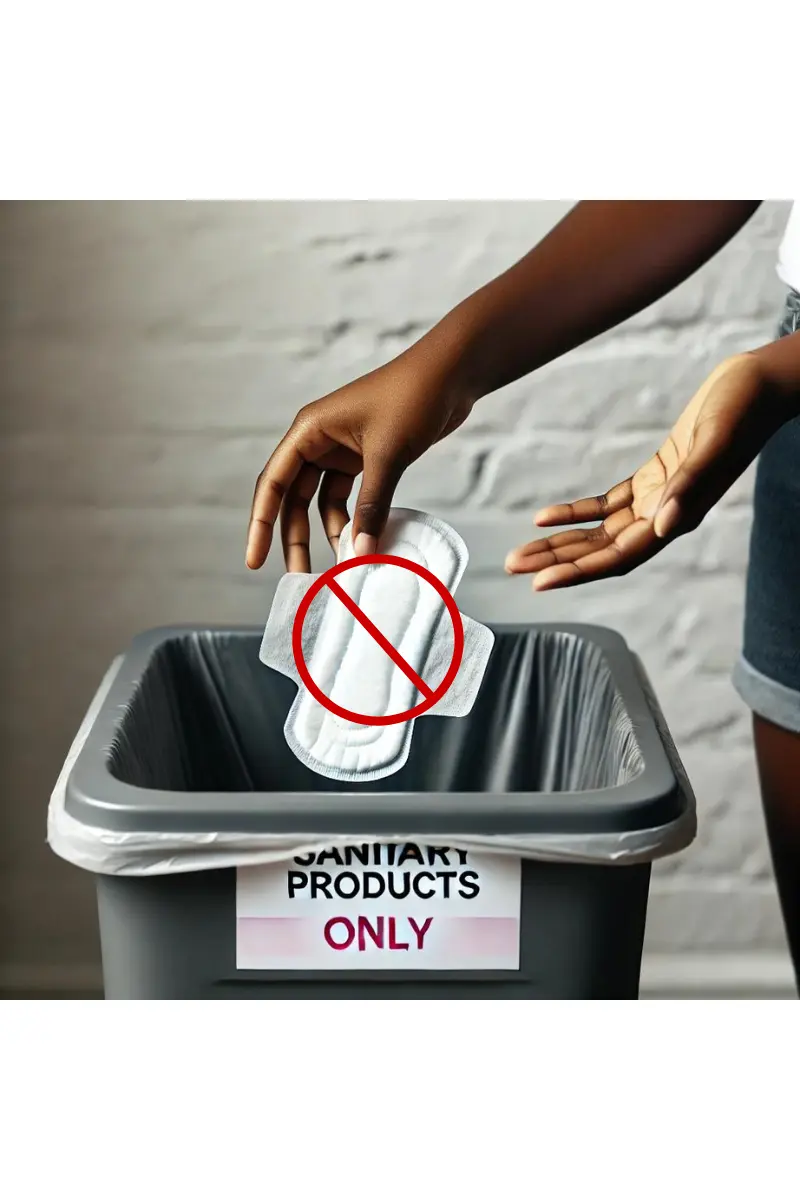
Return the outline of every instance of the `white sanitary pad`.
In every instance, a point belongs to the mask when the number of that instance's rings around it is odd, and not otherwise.
[[[325,708],[303,685],[292,650],[292,630],[301,599],[319,576],[289,573],[279,581],[262,643],[260,658],[267,665],[296,681],[300,686],[285,723],[285,739],[297,757],[316,773],[342,781],[367,782],[396,773],[408,759],[414,720],[379,726],[351,722]],[[303,657],[313,681],[332,702],[349,712],[375,717],[406,712],[427,699],[327,585],[313,600],[303,623]],[[453,622],[440,596],[428,582],[398,565],[372,564],[342,572],[334,581],[398,652],[431,693],[441,684],[452,661],[454,644]],[[465,543],[448,524],[425,513],[393,508],[378,550],[380,554],[392,555],[425,567],[454,595],[469,560]],[[456,678],[441,698],[422,715],[465,716],[472,710],[494,642],[492,631],[463,615],[464,652]],[[339,563],[354,558],[351,524],[340,537]]]

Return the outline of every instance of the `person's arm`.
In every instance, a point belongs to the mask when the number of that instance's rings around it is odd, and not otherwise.
[[[712,257],[753,214],[761,201],[587,201],[577,204],[558,226],[521,261],[463,302],[414,345],[387,364],[302,409],[257,479],[251,512],[245,561],[256,570],[266,560],[279,516],[286,562],[289,570],[310,570],[308,508],[317,491],[324,526],[333,549],[348,518],[347,503],[355,476],[364,471],[353,518],[356,553],[373,553],[384,529],[395,490],[403,471],[431,446],[462,424],[476,401],[617,324],[670,291]]]
[[[602,495],[549,506],[536,515],[536,523],[542,527],[601,522],[588,528],[571,528],[520,547],[508,555],[505,567],[510,574],[533,574],[536,591],[571,586],[614,575],[623,575],[650,559],[674,538],[695,529],[781,426],[800,417],[800,336],[798,332],[752,351],[736,355],[720,364],[698,390],[655,455],[626,480],[610,488]]]
[[[409,352],[413,356],[422,353],[449,362],[455,383],[474,401],[523,376],[634,315],[679,285],[712,258],[746,223],[763,201],[584,201],[577,204],[554,229],[519,262],[459,305]]]

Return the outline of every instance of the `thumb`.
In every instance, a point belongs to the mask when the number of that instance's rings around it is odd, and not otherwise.
[[[393,496],[403,471],[403,464],[396,458],[381,457],[367,454],[364,460],[363,477],[356,504],[353,523],[353,546],[357,556],[376,553],[379,539],[383,533],[391,508]]]
[[[676,532],[686,533],[697,527],[705,515],[722,496],[757,453],[757,447],[743,457],[735,451],[732,428],[724,425],[715,417],[709,417],[697,425],[692,437],[688,457],[667,483],[654,519],[654,532],[661,540]]]

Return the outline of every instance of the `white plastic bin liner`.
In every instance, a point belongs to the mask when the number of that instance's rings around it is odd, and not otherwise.
[[[500,773],[520,771],[519,742],[525,749],[524,758],[536,755],[539,790],[613,787],[634,776],[642,765],[634,728],[598,656],[577,654],[568,637],[535,656],[512,648],[510,659],[495,662],[494,707],[503,717],[481,728],[480,740],[469,729],[467,719],[449,721],[446,740],[429,742],[427,756],[437,746],[436,762],[426,788],[447,787],[443,773],[463,771],[463,758],[473,758],[468,768],[488,791],[505,789]],[[113,662],[81,725],[52,794],[48,815],[48,842],[55,853],[75,865],[97,874],[148,876],[280,862],[333,846],[357,845],[369,841],[401,843],[420,840],[413,830],[399,830],[394,837],[370,834],[321,838],[229,832],[203,833],[121,832],[87,826],[70,816],[65,809],[66,782],[122,663],[122,656]],[[613,834],[550,834],[475,837],[425,836],[425,842],[475,852],[489,852],[539,860],[620,865],[649,861],[679,852],[691,843],[697,830],[695,798],[643,671],[640,677],[686,803],[679,818],[663,827]],[[202,687],[243,691],[236,701],[225,695],[225,712],[230,726],[231,703],[239,703],[233,717],[246,724],[247,714],[259,712],[260,735],[279,754],[276,738],[283,738],[283,719],[270,721],[248,690],[267,668],[243,658],[242,642],[234,654],[223,640],[202,650],[219,658],[217,675],[203,658]],[[136,702],[161,709],[141,715],[145,727],[142,743],[153,755],[172,753],[171,776],[191,768],[193,745],[178,744],[187,733],[180,728],[181,707],[171,709],[174,680],[156,680]],[[521,697],[530,695],[532,674],[538,674],[538,700],[549,705],[548,717],[533,728]],[[421,744],[405,771],[419,774],[427,749]],[[148,764],[143,764],[140,786],[147,786]],[[190,792],[198,785],[186,777],[182,789]],[[247,770],[236,747],[237,770]],[[158,729],[169,728],[158,746]],[[127,743],[123,753],[137,754]]]

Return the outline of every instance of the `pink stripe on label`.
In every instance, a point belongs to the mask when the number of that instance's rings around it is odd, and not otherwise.
[[[465,917],[436,917],[425,919],[420,915],[413,926],[408,916],[386,919],[390,933],[383,924],[384,918],[371,918],[371,926],[385,933],[380,945],[360,931],[359,918],[327,918],[335,927],[329,939],[325,937],[326,918],[264,917],[240,917],[237,921],[237,966],[241,969],[277,969],[281,967],[305,971],[328,970],[411,970],[519,969],[520,925],[518,918]],[[424,930],[422,947],[418,945],[419,930]]]
[[[277,917],[273,918],[238,918],[237,923],[237,955],[250,959],[274,955],[281,958],[290,958],[299,956],[307,952],[312,943],[311,930],[315,923],[307,919],[301,918]]]
[[[448,931],[447,944],[447,951],[479,958],[512,955],[518,952],[520,931],[519,921],[515,918],[476,918],[447,918],[446,923]]]

